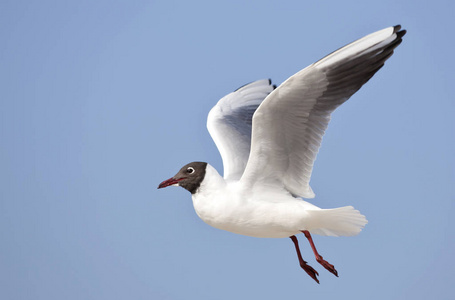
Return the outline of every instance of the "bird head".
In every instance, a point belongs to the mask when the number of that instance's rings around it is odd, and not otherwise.
[[[184,188],[190,192],[190,193],[194,194],[200,186],[205,176],[206,172],[207,163],[203,162],[192,162],[182,167],[177,174],[170,178],[164,181],[159,184],[158,189],[163,188],[170,186],[179,186]]]

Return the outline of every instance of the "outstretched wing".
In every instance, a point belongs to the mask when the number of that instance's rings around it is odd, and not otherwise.
[[[380,69],[388,58],[393,54],[393,50],[400,44],[406,31],[400,31],[401,26],[395,26],[373,33],[346,46],[336,51],[292,76],[270,94],[262,103],[256,111],[253,117],[253,126],[251,152],[250,157],[241,181],[248,186],[252,186],[256,183],[278,185],[286,189],[294,195],[307,198],[313,198],[314,194],[309,184],[314,162],[322,140],[323,135],[329,123],[331,113],[340,105],[346,101]]]
[[[257,108],[261,103],[274,88],[271,84],[271,79],[265,79],[250,83],[225,96],[213,107],[209,113],[207,123],[207,127],[211,136],[215,143],[222,157],[224,169],[224,179],[239,179],[242,175],[248,160],[250,150],[252,125],[252,117]]]

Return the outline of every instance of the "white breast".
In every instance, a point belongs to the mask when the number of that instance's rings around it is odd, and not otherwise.
[[[293,197],[281,191],[263,191],[246,190],[237,182],[226,182],[213,167],[207,164],[206,175],[197,193],[193,195],[193,204],[196,212],[201,219],[208,224],[216,228],[239,234],[256,237],[266,237],[271,238],[288,237],[297,233],[306,227],[305,222],[307,214],[307,209],[320,209],[315,206],[304,201]]]

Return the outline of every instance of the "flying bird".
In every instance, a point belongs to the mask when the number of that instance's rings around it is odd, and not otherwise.
[[[276,88],[269,79],[255,81],[240,88],[222,98],[208,113],[207,127],[222,157],[224,172],[223,177],[207,162],[192,162],[182,167],[176,175],[160,184],[158,188],[173,186],[183,187],[191,193],[195,211],[204,222],[216,228],[243,235],[265,238],[292,238],[301,268],[318,283],[318,272],[302,258],[296,234],[303,233],[309,242],[317,262],[337,277],[338,271],[319,254],[313,242],[311,234],[327,236],[356,236],[368,222],[365,216],[351,206],[328,209],[322,209],[302,199],[316,196],[309,184],[314,162],[332,113],[337,107],[346,101],[368,81],[383,65],[400,43],[406,32],[398,25],[373,33],[351,43],[328,55],[290,77]]]

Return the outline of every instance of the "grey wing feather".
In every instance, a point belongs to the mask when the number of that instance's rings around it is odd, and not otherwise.
[[[207,127],[222,157],[224,169],[224,179],[240,179],[247,163],[250,151],[252,126],[252,117],[257,108],[270,92],[275,88],[271,83],[270,78],[253,82],[243,86],[222,98],[212,109],[209,114],[207,122]]]
[[[388,58],[393,54],[393,50],[400,44],[405,31],[400,31],[400,26],[395,26],[376,32],[354,42],[336,51],[292,76],[270,94],[262,103],[256,111],[253,117],[253,131],[251,151],[251,156],[241,180],[248,186],[252,186],[257,182],[279,185],[294,195],[307,198],[313,198],[314,194],[309,184],[314,162],[330,119],[331,113],[340,105],[346,101],[380,69]]]

